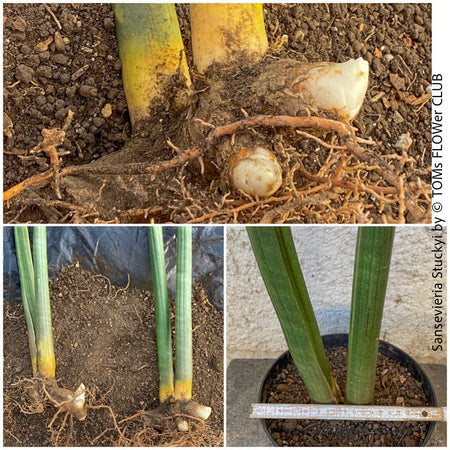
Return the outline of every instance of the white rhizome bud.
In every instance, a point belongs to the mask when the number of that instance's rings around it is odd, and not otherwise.
[[[367,61],[361,58],[350,60],[344,63],[321,63],[311,64],[302,74],[302,80],[292,87],[293,92],[301,97],[303,104],[310,107],[314,110],[335,112],[340,121],[348,122],[353,119],[359,111],[362,105],[368,86],[369,65]]]
[[[280,186],[282,181],[282,173],[281,168],[274,154],[270,151],[262,147],[258,147],[253,149],[241,148],[237,154],[231,157],[229,162],[231,178],[235,187],[252,196],[265,197],[272,195]]]

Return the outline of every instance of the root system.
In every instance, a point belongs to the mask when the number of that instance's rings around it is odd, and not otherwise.
[[[304,62],[272,53],[258,65],[250,67],[230,66],[212,68],[205,77],[193,73],[194,90],[188,107],[180,112],[171,111],[169,103],[154,111],[150,120],[136,125],[132,137],[121,150],[87,164],[63,166],[61,147],[72,125],[72,115],[67,116],[61,128],[42,129],[43,141],[32,149],[30,153],[42,152],[49,156],[48,169],[35,174],[12,186],[4,193],[8,222],[21,222],[31,208],[46,222],[86,222],[265,223],[421,223],[431,221],[431,196],[429,158],[412,153],[415,143],[411,128],[396,137],[387,135],[375,141],[367,131],[364,106],[352,125],[340,122],[327,113],[311,112],[291,88],[293,75],[301,72]],[[243,147],[251,148],[264,146],[276,154],[283,171],[283,183],[276,193],[266,198],[251,198],[234,188],[229,181],[229,159]],[[405,96],[397,77],[391,76],[393,87],[409,108],[416,108],[417,115],[430,96]],[[180,85],[175,79],[169,94],[176,97]],[[378,96],[365,101],[378,102]]]

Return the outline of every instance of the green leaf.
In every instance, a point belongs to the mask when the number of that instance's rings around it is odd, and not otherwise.
[[[320,403],[337,403],[340,397],[328,363],[317,323],[309,297],[296,252],[290,228],[286,227],[246,227],[258,265],[283,330],[290,352],[304,382],[313,402]]]
[[[358,227],[353,280],[353,285],[349,337],[347,377],[345,395],[346,402],[350,404],[371,404],[373,396],[376,365],[381,324],[386,290],[387,286],[395,228],[378,226]]]
[[[36,332],[38,356],[38,369],[41,374],[48,378],[55,378],[55,361],[51,313],[48,277],[47,252],[46,226],[38,226],[33,228],[33,255],[35,288],[36,320]]]
[[[119,55],[122,65],[122,80],[132,126],[140,120],[152,117],[151,109],[164,103],[168,94],[167,87],[170,83],[171,77],[179,74],[185,78],[186,84],[178,82],[176,91],[186,90],[191,83],[175,6],[175,3],[166,3],[154,2],[152,3],[119,3],[113,4],[117,41],[119,49]],[[187,106],[182,102],[183,107]]]
[[[192,382],[192,320],[191,307],[192,285],[192,226],[183,226],[177,228],[177,261],[176,284],[175,328],[175,359],[176,363],[175,376],[175,399],[190,400],[191,396]]]
[[[35,332],[36,326],[35,299],[35,293],[34,270],[28,231],[27,227],[22,227],[16,226],[14,230],[17,260],[19,271],[20,282],[22,298],[27,327],[31,360],[32,364],[33,376],[37,375],[37,355],[36,336]]]
[[[172,352],[170,322],[168,293],[166,275],[165,261],[163,239],[163,230],[161,226],[153,226],[149,228],[149,244],[153,284],[155,305],[156,327],[158,361],[159,373],[160,377],[159,390],[160,402],[163,403],[173,396],[174,392],[173,377]]]

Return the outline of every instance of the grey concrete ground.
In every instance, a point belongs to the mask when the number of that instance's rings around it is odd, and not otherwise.
[[[228,366],[227,375],[227,438],[226,445],[234,447],[268,447],[272,445],[263,428],[260,420],[248,419],[249,407],[252,402],[257,402],[261,380],[273,362],[269,359],[233,359]],[[446,406],[446,366],[440,365],[428,365],[424,364],[423,368],[429,377],[437,396],[439,406]],[[446,423],[437,423],[432,437],[426,446],[435,447],[446,447]]]

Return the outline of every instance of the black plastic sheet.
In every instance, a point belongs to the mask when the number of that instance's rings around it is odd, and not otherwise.
[[[73,260],[78,260],[83,269],[104,275],[116,286],[126,286],[129,274],[131,285],[142,289],[151,290],[152,286],[148,238],[148,227],[140,226],[75,226],[53,227],[47,226],[47,240],[49,279],[53,278],[62,268],[71,264]],[[199,226],[193,228],[193,279],[201,281],[206,289],[209,300],[218,309],[223,309],[223,226]],[[15,249],[13,227],[5,227],[3,247],[4,287],[4,299],[8,301],[21,301],[20,284]],[[176,227],[164,226],[163,230],[167,278],[170,297],[174,298],[175,290],[176,260]]]

